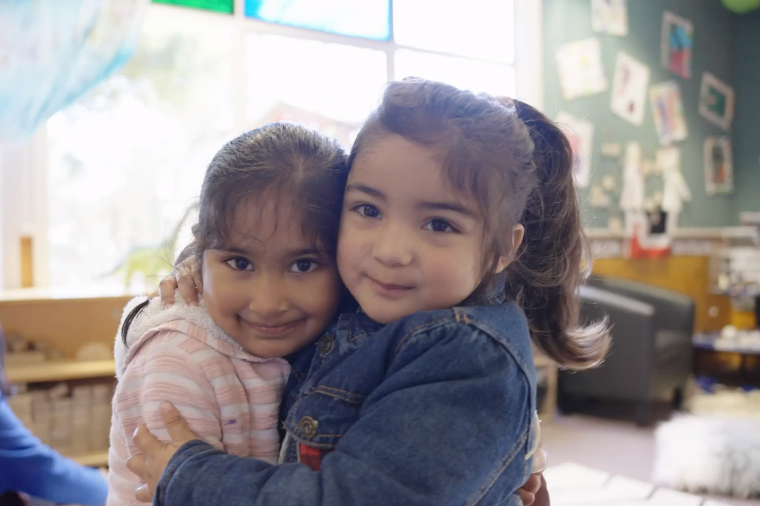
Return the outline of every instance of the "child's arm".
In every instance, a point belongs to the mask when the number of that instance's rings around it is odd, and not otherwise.
[[[0,494],[7,491],[22,492],[43,499],[68,504],[99,505],[104,504],[107,492],[107,485],[103,477],[97,470],[81,466],[66,458],[39,442],[15,415],[4,398],[0,395]]]
[[[109,480],[110,488],[108,505],[138,504],[134,496],[134,491],[142,482],[126,468],[126,460],[138,451],[131,442],[135,429],[144,422],[160,440],[170,441],[157,410],[162,401],[172,402],[183,415],[198,437],[217,449],[224,450],[221,438],[220,408],[215,399],[211,385],[196,360],[175,344],[188,338],[180,333],[168,330],[157,333],[151,340],[141,347],[129,363],[116,389],[113,404],[114,412],[111,433],[111,448],[109,454]]]
[[[529,384],[514,358],[485,334],[471,327],[462,326],[455,332],[421,334],[408,340],[395,358],[386,379],[365,401],[358,420],[343,436],[333,452],[325,456],[318,473],[301,464],[270,465],[250,459],[235,458],[197,441],[187,443],[171,458],[157,488],[155,505],[207,506],[228,503],[256,506],[279,505],[382,505],[477,504],[497,482],[501,503],[524,483],[530,471],[529,434],[532,417]],[[168,454],[164,448],[141,436],[139,441],[150,468]],[[452,357],[457,357],[456,368],[446,367]]]

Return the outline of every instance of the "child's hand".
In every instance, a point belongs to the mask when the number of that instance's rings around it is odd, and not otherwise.
[[[174,454],[186,443],[198,438],[189,428],[179,412],[170,403],[162,403],[159,409],[163,422],[172,440],[169,444],[162,443],[150,433],[145,424],[141,424],[136,431],[133,440],[140,453],[129,458],[126,467],[147,484],[137,489],[135,496],[139,502],[152,502],[160,478]]]
[[[546,484],[541,472],[530,476],[528,480],[518,491],[524,506],[550,506],[548,492],[546,488]]]
[[[199,294],[203,292],[202,281],[202,277],[195,256],[190,256],[179,264],[171,274],[163,278],[159,285],[159,291],[160,297],[166,307],[173,305],[175,301],[174,296],[175,290],[179,289],[182,298],[190,305],[197,305],[199,301]]]

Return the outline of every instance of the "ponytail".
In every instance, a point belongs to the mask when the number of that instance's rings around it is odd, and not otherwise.
[[[578,287],[590,271],[587,241],[582,229],[580,211],[573,179],[573,153],[568,139],[554,123],[533,107],[518,101],[514,101],[518,116],[528,129],[534,146],[533,159],[535,169],[536,185],[528,195],[521,222],[525,229],[524,239],[506,273],[505,295],[523,308],[529,322],[532,340],[540,349],[562,366],[573,369],[581,369],[595,366],[605,357],[610,341],[606,320],[584,327],[578,327],[579,308]]]
[[[578,327],[579,305],[577,289],[584,277],[581,266],[587,251],[573,179],[573,154],[568,140],[555,124],[534,108],[515,100],[474,94],[446,84],[414,78],[387,84],[381,105],[364,124],[353,145],[349,165],[374,135],[392,133],[423,146],[439,150],[443,155],[443,174],[452,187],[472,195],[479,205],[484,224],[481,284],[462,304],[487,304],[497,284],[504,280],[504,296],[520,305],[528,318],[532,339],[538,347],[562,366],[577,369],[594,366],[603,358],[610,343],[605,321],[583,328]],[[516,252],[511,242],[513,227],[518,223],[525,227],[525,239]],[[504,275],[495,276],[499,260],[508,254],[513,258]]]

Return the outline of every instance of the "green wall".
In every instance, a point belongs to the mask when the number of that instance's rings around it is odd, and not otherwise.
[[[598,183],[603,175],[612,174],[621,182],[621,166],[600,156],[601,145],[607,142],[626,143],[630,141],[641,141],[645,158],[653,160],[659,143],[648,97],[645,119],[642,126],[632,125],[610,111],[610,94],[616,57],[620,49],[651,67],[650,85],[672,79],[680,82],[683,95],[684,109],[689,135],[685,141],[676,144],[682,149],[682,171],[693,195],[692,202],[686,202],[678,224],[687,227],[705,227],[731,225],[736,221],[735,196],[706,196],[704,180],[703,143],[706,136],[726,134],[723,130],[704,119],[698,113],[699,93],[703,71],[709,71],[728,84],[734,85],[733,40],[732,32],[735,17],[716,0],[628,0],[629,36],[619,37],[594,32],[591,28],[590,0],[544,0],[544,109],[550,116],[563,109],[577,117],[585,117],[595,125],[591,186]],[[563,43],[595,37],[601,41],[603,62],[608,82],[608,92],[566,102],[561,95],[554,52]],[[670,73],[660,65],[660,40],[662,16],[665,9],[692,21],[695,27],[692,78],[685,80]],[[593,209],[584,201],[584,218],[588,227],[606,227],[609,211]],[[651,196],[662,184],[656,178],[647,178],[647,195]],[[755,168],[760,154],[755,140]],[[760,25],[753,34],[756,39],[760,38]],[[756,90],[760,81],[756,78],[753,83]],[[588,190],[581,193],[585,201]],[[756,180],[760,179],[760,174],[755,174]]]
[[[734,46],[736,50],[734,63],[737,77],[736,89],[738,105],[734,123],[734,158],[736,185],[735,203],[737,212],[748,211],[760,212],[760,10],[751,14],[736,17],[734,36]]]

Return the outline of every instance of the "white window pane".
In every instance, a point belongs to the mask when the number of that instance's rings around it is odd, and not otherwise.
[[[173,256],[163,246],[189,204],[197,197],[206,166],[215,152],[234,135],[232,93],[232,19],[194,11],[152,6],[146,16],[140,46],[134,56],[122,70],[72,106],[54,116],[48,123],[49,145],[49,218],[50,276],[52,285],[77,285],[95,282],[116,286],[131,283],[135,291],[157,283],[155,276],[170,268],[163,260]],[[136,271],[128,282],[130,268]]]
[[[315,41],[249,33],[246,40],[247,48],[247,117],[252,126],[257,126],[281,119],[297,120],[317,128],[326,134],[338,137],[345,143],[349,142],[342,130],[352,129],[359,125],[378,104],[383,86],[387,80],[385,52],[380,51]]]
[[[465,59],[407,50],[398,50],[395,54],[395,78],[399,80],[411,76],[444,82],[460,88],[478,92],[485,92],[493,95],[515,97],[515,72],[511,66]]]
[[[393,0],[393,18],[394,38],[397,44],[510,64],[514,59],[514,9],[513,0],[468,0],[464,1],[444,0]]]

